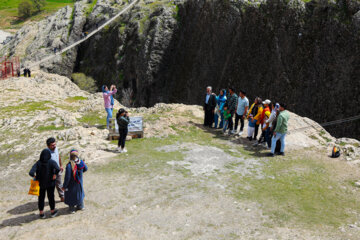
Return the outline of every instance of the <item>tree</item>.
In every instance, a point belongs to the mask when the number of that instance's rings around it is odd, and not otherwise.
[[[34,8],[36,11],[36,12],[40,12],[45,5],[46,4],[45,0],[31,0],[33,4]]]
[[[96,81],[92,78],[87,76],[83,73],[73,73],[71,76],[74,82],[74,83],[78,85],[80,89],[87,91],[91,93],[95,93],[97,89],[95,82]]]
[[[25,1],[20,2],[18,6],[18,13],[19,17],[26,19],[27,18],[31,16],[32,14],[32,12],[33,8],[32,3],[27,0],[23,0]]]

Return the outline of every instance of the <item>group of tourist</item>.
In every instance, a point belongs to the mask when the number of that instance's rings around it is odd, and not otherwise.
[[[57,146],[55,138],[48,138],[46,142],[47,146],[41,153],[39,159],[32,167],[29,173],[29,175],[39,182],[40,189],[38,199],[38,207],[40,214],[40,218],[44,219],[46,217],[44,213],[44,207],[45,195],[47,194],[48,199],[51,212],[50,217],[56,217],[59,211],[55,209],[55,200],[54,193],[56,187],[61,201],[68,205],[70,213],[75,213],[75,210],[84,210],[84,197],[85,197],[83,185],[83,173],[87,171],[87,166],[84,161],[79,158],[79,152],[73,148],[69,153],[69,161],[66,166],[65,173],[64,183],[62,183],[62,174],[64,170]]]
[[[239,90],[239,96],[236,94],[234,88],[228,88],[228,96],[225,89],[220,90],[219,96],[212,92],[212,88],[207,86],[204,107],[204,126],[211,128],[221,128],[224,134],[235,134],[242,135],[246,119],[248,123],[247,139],[250,141],[255,140],[254,147],[262,144],[271,150],[268,156],[274,156],[276,152],[280,155],[284,155],[285,145],[285,139],[289,117],[288,111],[286,111],[286,104],[282,103],[277,103],[271,102],[268,98],[264,101],[259,97],[255,98],[254,102],[250,107],[249,101],[244,90]],[[240,127],[239,132],[237,132],[239,120],[240,122]],[[261,129],[261,134],[258,139],[259,129]]]

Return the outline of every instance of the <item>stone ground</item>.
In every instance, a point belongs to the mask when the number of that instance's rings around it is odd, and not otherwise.
[[[110,142],[105,139],[108,131],[96,125],[86,124],[80,119],[94,111],[104,118],[101,94],[92,95],[80,90],[66,78],[39,72],[31,79],[20,78],[0,82],[1,95],[0,146],[0,239],[192,239],[360,239],[360,211],[356,208],[348,209],[352,217],[346,217],[340,225],[332,226],[325,223],[312,227],[295,218],[282,221],[270,214],[266,204],[260,200],[238,197],[235,184],[243,184],[244,191],[255,187],[250,183],[255,180],[271,181],[275,177],[266,172],[270,162],[290,161],[294,158],[314,158],[336,170],[336,178],[352,197],[359,197],[359,190],[347,181],[360,178],[356,155],[345,156],[335,160],[328,158],[329,149],[337,141],[313,121],[291,114],[290,130],[294,130],[288,137],[287,156],[273,159],[265,157],[266,149],[253,147],[246,139],[245,132],[241,137],[225,136],[218,130],[204,129],[201,125],[202,110],[200,106],[170,105],[160,104],[152,108],[130,109],[131,114],[144,116],[145,122],[146,139],[135,139],[127,143],[128,154],[118,154],[114,152],[116,142]],[[56,136],[59,140],[58,144],[65,163],[68,150],[75,145],[85,157],[90,170],[84,176],[86,210],[69,215],[66,205],[58,202],[59,216],[51,219],[48,211],[46,220],[38,220],[37,197],[27,195],[30,178],[27,173],[43,147],[43,143],[48,136]],[[358,142],[342,142],[341,146],[357,146]],[[294,131],[295,128],[309,126],[305,131]],[[296,173],[306,171],[305,167],[295,169]],[[116,102],[116,109],[121,106]]]

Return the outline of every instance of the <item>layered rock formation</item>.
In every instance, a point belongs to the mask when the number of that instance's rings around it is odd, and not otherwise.
[[[207,85],[212,85],[216,90],[230,86],[247,90],[250,101],[256,96],[286,102],[291,110],[320,122],[325,122],[353,116],[359,114],[360,90],[359,72],[360,68],[360,43],[359,39],[360,21],[360,6],[357,0],[319,1],[311,1],[306,3],[300,0],[240,1],[155,1],[143,1],[113,24],[65,56],[58,56],[56,60],[43,66],[45,70],[69,76],[72,71],[85,73],[95,78],[99,86],[103,84],[116,84],[125,89],[133,90],[132,101],[136,106],[151,106],[158,102],[179,102],[193,104],[201,104],[204,90]],[[78,38],[81,32],[91,31],[96,24],[100,24],[117,12],[125,3],[118,1],[103,1],[99,0],[89,14],[81,14],[89,8],[86,2],[78,2],[75,6],[74,22],[78,30],[74,31],[72,41]],[[327,128],[334,135],[360,138],[360,120]],[[31,51],[35,46],[28,46],[26,51]],[[43,35],[43,30],[37,34]]]

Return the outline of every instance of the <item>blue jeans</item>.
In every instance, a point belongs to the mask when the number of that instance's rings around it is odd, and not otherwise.
[[[107,127],[109,127],[109,119],[113,118],[112,117],[112,115],[113,109],[111,108],[105,108],[105,109],[107,113]]]
[[[215,128],[217,128],[218,124],[218,120],[219,116],[218,114],[215,114],[214,117]],[[219,128],[223,128],[224,117],[222,113],[220,113],[221,120],[219,126]]]
[[[276,144],[277,140],[279,140],[280,138],[281,144],[281,148],[280,152],[283,153],[285,148],[285,139],[286,133],[277,133],[275,134],[277,135],[272,137],[271,149],[271,153],[275,153]]]
[[[223,128],[223,132],[225,132],[227,129],[229,122],[229,120],[225,120]]]
[[[272,132],[270,131],[270,127],[268,127],[265,131],[264,136],[265,134],[265,141],[266,141],[269,148],[271,147],[271,143],[272,139],[271,141]]]

